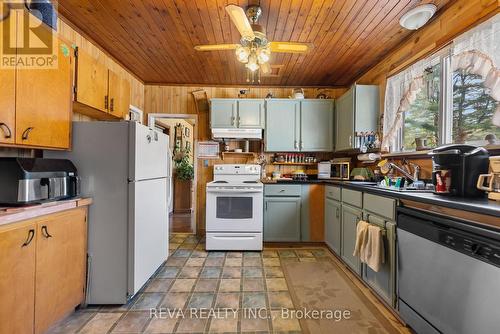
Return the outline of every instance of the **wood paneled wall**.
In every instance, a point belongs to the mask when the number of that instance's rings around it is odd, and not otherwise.
[[[150,113],[183,114],[195,114],[197,113],[193,97],[190,93],[196,90],[202,89],[206,91],[208,98],[237,98],[240,90],[246,87],[203,87],[181,86],[157,86],[145,85],[145,117]],[[216,159],[206,160],[197,159],[197,191],[196,210],[197,232],[204,233],[205,227],[205,189],[206,183],[212,181],[213,165],[220,163],[248,163],[247,159],[235,158],[226,158],[224,161]],[[277,98],[286,98],[291,94],[292,88],[267,88],[263,87],[255,88],[251,87],[247,96],[250,98],[263,98],[270,92]],[[318,93],[323,92],[333,98],[337,98],[347,90],[343,88],[334,88],[330,89],[318,88],[305,89],[305,94],[307,98],[312,98],[316,97]],[[210,139],[209,119],[208,115],[198,114],[198,139],[201,141]],[[254,144],[250,150],[255,150]],[[205,161],[209,162],[205,165]]]
[[[131,104],[141,109],[144,108],[144,83],[136,77],[123,66],[116,61],[92,41],[81,34],[63,19],[58,19],[58,33],[60,37],[73,45],[80,48],[104,64],[114,72],[118,74],[122,78],[129,80],[131,85]],[[82,115],[75,115],[75,119],[88,120],[88,119]]]

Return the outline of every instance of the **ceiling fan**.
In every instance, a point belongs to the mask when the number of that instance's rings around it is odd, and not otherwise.
[[[212,51],[235,50],[237,60],[244,64],[248,71],[247,81],[250,81],[250,75],[253,81],[257,72],[260,83],[260,71],[264,74],[271,73],[271,68],[269,64],[271,53],[303,53],[307,52],[314,46],[310,43],[290,42],[279,42],[269,41],[266,36],[266,31],[264,27],[257,22],[263,12],[259,5],[252,5],[247,7],[246,11],[241,7],[234,5],[228,5],[225,8],[232,21],[241,35],[240,44],[220,44],[198,45],[193,48],[198,51]]]

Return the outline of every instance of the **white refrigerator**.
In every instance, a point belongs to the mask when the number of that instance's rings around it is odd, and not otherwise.
[[[81,181],[81,195],[93,198],[93,203],[89,209],[88,234],[88,248],[89,270],[87,297],[87,304],[125,304],[129,298],[136,294],[168,257],[168,204],[171,194],[170,184],[171,170],[168,136],[158,131],[137,123],[125,121],[121,122],[74,122],[72,132],[72,150],[68,152],[44,151],[44,157],[70,159],[76,165]]]

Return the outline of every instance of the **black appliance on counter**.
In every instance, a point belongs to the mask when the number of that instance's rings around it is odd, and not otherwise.
[[[479,175],[487,173],[489,164],[489,154],[487,150],[481,147],[469,145],[449,145],[440,147],[435,149],[429,153],[433,161],[432,181],[435,187],[435,193],[441,195],[469,197],[479,197],[484,196],[484,192],[478,190],[476,186]]]
[[[70,160],[60,159],[24,158],[0,158],[0,206],[18,206],[27,205],[76,197],[80,195],[80,183],[77,173],[77,169]]]

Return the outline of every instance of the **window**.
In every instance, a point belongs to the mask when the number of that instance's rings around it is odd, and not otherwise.
[[[438,143],[439,113],[440,97],[441,93],[440,84],[440,78],[441,66],[438,64],[425,69],[424,79],[424,87],[418,92],[414,101],[407,110],[404,115],[403,140],[402,151],[413,151],[425,147],[436,147]]]
[[[414,64],[407,69],[387,79],[383,128],[384,130],[382,149],[388,151],[405,151],[426,150],[441,145],[455,143],[481,146],[500,145],[500,13],[494,17],[455,39],[451,45],[435,54]]]
[[[488,93],[484,85],[484,81],[479,75],[469,73],[465,70],[460,69],[453,72],[452,83],[453,81],[453,101],[452,142],[477,145],[483,145],[487,144],[485,138],[493,136],[500,139],[500,128],[492,124],[492,118],[498,106],[498,102],[493,99]]]

